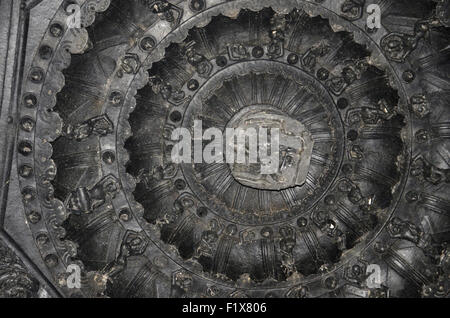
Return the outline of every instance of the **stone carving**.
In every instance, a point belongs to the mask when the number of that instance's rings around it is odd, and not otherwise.
[[[449,173],[450,169],[439,169],[429,163],[422,157],[417,157],[413,163],[411,173],[414,176],[420,179],[430,183],[430,184],[437,185],[443,182],[449,183]]]
[[[191,1],[185,4],[172,1],[116,1],[104,17],[93,21],[96,11],[106,10],[106,1],[87,1],[84,10],[93,26],[84,25],[77,36],[62,28],[58,21],[50,21],[45,41],[28,56],[32,68],[22,75],[24,95],[18,109],[21,118],[8,118],[8,125],[19,124],[17,145],[7,145],[16,151],[20,188],[17,199],[24,202],[24,216],[44,258],[49,281],[59,286],[61,265],[74,258],[87,269],[82,290],[78,292],[58,288],[63,295],[91,297],[201,297],[208,296],[366,297],[447,296],[444,243],[448,224],[448,163],[445,158],[448,136],[446,105],[447,34],[445,14],[448,1],[435,0],[423,6],[395,1],[385,6],[386,15],[402,21],[395,27],[384,25],[391,33],[381,40],[381,50],[372,40],[374,35],[359,27],[364,21],[348,23],[362,18],[366,1],[300,1],[296,11],[272,0],[220,2]],[[206,124],[223,130],[236,113],[256,105],[263,105],[278,115],[279,122],[296,123],[307,135],[309,165],[293,170],[292,158],[302,157],[298,147],[282,148],[282,177],[289,178],[301,171],[301,181],[276,185],[276,175],[267,186],[245,185],[228,165],[170,165],[170,133],[179,126],[191,129],[191,119],[202,118]],[[365,284],[367,260],[381,266],[387,280],[378,288],[370,288]],[[0,286],[31,286],[26,279],[0,275]],[[100,52],[109,59],[106,66],[85,67]],[[63,125],[59,118],[83,116],[90,119]],[[72,154],[62,145],[67,138],[83,143],[69,142],[80,153]],[[410,35],[404,21],[419,21]],[[407,220],[409,214],[421,219],[420,226]],[[189,19],[182,23],[183,9],[188,7]],[[108,115],[95,117],[99,109],[105,109]],[[64,205],[58,199],[70,193]],[[43,225],[50,229],[43,238]],[[78,56],[71,59],[65,49]],[[252,10],[240,9],[243,2]],[[46,255],[54,247],[57,253]]]
[[[414,30],[414,34],[412,35],[394,32],[387,35],[382,39],[380,44],[386,55],[390,60],[400,63],[404,63],[407,57],[416,49],[418,45],[420,40],[429,38],[431,30],[431,28],[441,26],[441,21],[433,15],[432,17],[425,20],[420,20],[415,23]]]
[[[76,215],[83,213],[91,213],[97,208],[101,206],[115,197],[119,190],[120,186],[117,180],[113,175],[109,175],[98,182],[96,185],[89,189],[85,187],[79,188],[74,192],[67,198],[67,207],[70,212]]]
[[[207,79],[211,72],[213,67],[211,63],[202,55],[196,52],[195,48],[193,47],[197,44],[196,43],[192,41],[188,43],[187,43],[185,47],[183,49],[183,54],[186,58],[189,64],[191,64],[196,70],[199,75],[200,76]]]
[[[423,118],[429,114],[430,110],[428,102],[425,95],[421,94],[417,94],[417,95],[412,96],[410,100],[411,102],[411,107],[413,111],[419,118]]]
[[[436,9],[437,13],[437,17],[442,24],[448,27],[450,27],[450,1],[446,0],[439,0]]]
[[[326,55],[330,51],[330,47],[327,45],[322,43],[312,48],[311,48],[306,52],[302,58],[302,64],[308,71],[313,72],[317,64],[317,59]]]
[[[361,18],[364,12],[365,2],[365,0],[346,0],[341,6],[342,16],[349,20],[353,21]]]
[[[121,246],[120,251],[115,261],[107,265],[102,271],[106,275],[110,278],[114,279],[114,277],[124,270],[127,264],[127,259],[132,256],[142,255],[145,251],[148,245],[148,242],[145,237],[141,234],[134,232],[129,231],[125,235]]]
[[[125,73],[130,74],[137,74],[141,66],[140,58],[137,54],[127,53],[122,59],[121,64],[121,68]]]
[[[151,76],[149,79],[149,85],[152,89],[155,94],[160,94],[166,100],[175,105],[179,105],[187,100],[186,96],[184,92],[180,90],[176,90],[169,84],[164,82],[160,77],[156,76]]]
[[[275,14],[270,21],[271,28],[270,33],[271,43],[268,48],[268,56],[274,59],[280,57],[284,55],[284,46],[286,27],[286,19],[285,15]]]
[[[242,60],[246,59],[250,57],[250,53],[248,51],[246,47],[241,44],[235,44],[231,45],[228,45],[228,54],[230,59],[233,60]]]
[[[278,112],[263,106],[257,106],[253,107],[248,107],[243,111],[234,116],[228,124],[227,127],[246,130],[253,127],[257,132],[260,126],[268,129],[277,128],[280,130],[280,149],[278,173],[274,172],[262,176],[261,173],[263,164],[268,170],[271,164],[261,162],[253,165],[241,164],[231,164],[230,166],[233,177],[239,182],[244,185],[260,189],[275,190],[279,190],[296,186],[300,186],[305,183],[311,158],[314,142],[310,133],[302,123],[285,116],[282,112]],[[236,154],[239,151],[235,149]]]
[[[150,8],[151,8],[153,13],[157,14],[160,19],[168,22],[173,26],[171,27],[176,27],[180,23],[183,16],[183,10],[179,7],[173,4],[172,4],[165,0],[143,0],[145,5]]]
[[[326,83],[327,87],[336,95],[341,95],[345,91],[347,87],[353,83],[358,79],[360,79],[362,75],[367,69],[368,64],[366,60],[358,60],[346,62],[340,76],[329,79]]]
[[[20,259],[0,240],[0,298],[26,298],[37,297],[39,288],[39,284],[29,273]]]
[[[389,232],[393,238],[397,238],[406,240],[411,242],[415,244],[424,251],[425,255],[434,258],[436,251],[436,247],[431,235],[424,233],[424,231],[414,224],[410,222],[404,221],[398,218],[394,218],[391,222],[388,227]]]

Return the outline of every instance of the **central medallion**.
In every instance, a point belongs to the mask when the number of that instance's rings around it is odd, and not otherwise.
[[[295,66],[290,65],[281,60],[251,60],[237,61],[229,60],[226,67],[214,69],[209,79],[203,81],[186,106],[180,126],[194,133],[197,121],[202,121],[202,133],[207,133],[211,128],[222,133],[225,154],[223,162],[211,163],[206,162],[180,165],[187,184],[198,200],[217,216],[226,220],[250,225],[276,223],[305,213],[312,208],[335,178],[343,155],[343,128],[341,119],[334,102],[324,86],[308,73]],[[204,142],[202,151],[209,150],[209,142]],[[228,131],[238,136],[230,139]],[[229,160],[228,153],[233,153],[233,160]],[[244,161],[237,158],[245,154]],[[273,144],[275,135],[279,139]],[[245,135],[239,137],[239,130]]]
[[[230,168],[234,179],[244,186],[265,190],[280,190],[303,185],[306,181],[314,143],[311,134],[301,122],[268,105],[258,105],[244,108],[235,115],[228,123],[227,127],[243,133],[246,159],[246,163],[229,163]],[[241,145],[234,142],[234,140],[227,140],[237,156]],[[258,150],[257,163],[250,163],[248,159],[251,155],[250,152]]]

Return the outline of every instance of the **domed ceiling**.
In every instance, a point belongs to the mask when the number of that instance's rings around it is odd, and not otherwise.
[[[26,9],[30,22],[41,25],[41,34],[28,44],[18,98],[17,118],[10,119],[17,128],[17,137],[11,144],[11,174],[16,181],[8,193],[4,225],[14,251],[22,246],[27,262],[37,271],[19,274],[30,279],[24,283],[22,294],[36,295],[39,283],[49,287],[56,296],[74,297],[448,297],[450,282],[450,184],[450,40],[449,1],[374,0],[381,12],[381,28],[369,28],[370,4],[363,0],[169,0],[81,0],[39,5]],[[202,134],[211,127],[224,134],[228,128],[281,125],[285,134],[280,144],[287,145],[296,135],[301,142],[284,147],[282,173],[262,177],[253,166],[220,162],[175,163],[172,155],[176,143],[171,136],[178,129],[194,132],[198,120],[203,121]],[[69,28],[66,22],[73,6],[80,8],[81,28]],[[81,288],[71,288],[69,270],[74,266],[81,269]],[[14,296],[11,285],[3,284],[0,275],[0,291]],[[35,22],[47,7],[52,9],[49,19]]]

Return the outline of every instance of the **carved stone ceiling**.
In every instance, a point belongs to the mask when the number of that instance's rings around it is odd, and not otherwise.
[[[15,61],[16,69],[5,68],[1,73],[13,80],[4,90],[11,100],[2,106],[2,157],[3,199],[0,256],[0,297],[52,296],[75,297],[447,297],[450,285],[450,184],[450,5],[448,0],[227,0],[80,0],[76,1],[29,1],[19,5],[1,3],[12,11],[11,23],[9,39],[20,39],[4,56]],[[251,168],[223,163],[176,164],[170,159],[174,144],[170,137],[175,128],[194,129],[194,120],[203,120],[203,130],[213,127],[223,131],[269,116],[270,122],[281,122],[302,139],[299,167],[265,180],[256,177]],[[380,5],[382,28],[367,28],[367,7],[371,2]],[[80,6],[81,28],[67,28],[68,6],[75,4]],[[68,267],[75,265],[81,269],[81,288],[70,288]]]

